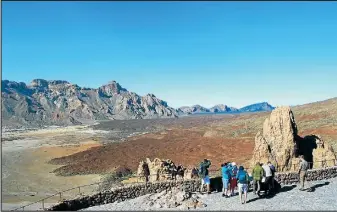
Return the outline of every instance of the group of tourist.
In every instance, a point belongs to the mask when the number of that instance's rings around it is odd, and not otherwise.
[[[239,197],[242,204],[245,204],[247,201],[247,195],[249,186],[252,181],[253,187],[253,194],[260,196],[260,191],[264,190],[265,194],[270,194],[275,191],[275,178],[274,180],[276,169],[275,167],[270,161],[265,164],[257,162],[255,166],[250,174],[245,170],[243,166],[237,167],[235,162],[228,162],[221,164],[222,183],[223,185],[222,192],[222,196],[227,198],[234,195],[234,191],[237,189],[239,193]],[[209,168],[211,164],[211,160],[205,159],[200,164],[199,175],[201,179],[201,190],[202,192],[205,184],[207,187],[207,193],[211,193],[210,187]],[[300,182],[301,186],[300,190],[304,190],[304,185],[305,179],[307,175],[307,171],[309,168],[308,162],[305,160],[303,154],[298,158],[300,158],[300,164],[299,168],[298,173],[300,177]]]
[[[239,193],[239,197],[242,204],[245,204],[247,201],[247,195],[249,186],[251,181],[253,181],[253,190],[254,194],[260,195],[261,188],[263,184],[267,186],[266,191],[268,194],[272,191],[274,187],[274,183],[275,167],[269,162],[266,164],[258,163],[257,162],[250,175],[242,166],[237,167],[236,162],[227,162],[222,164],[221,165],[222,182],[223,186],[222,191],[222,196],[227,198],[235,195],[235,190],[237,189]],[[200,167],[199,171],[201,179],[201,192],[205,184],[207,187],[207,193],[210,193],[210,181],[208,168],[212,165],[210,160],[205,159],[200,163]]]
[[[245,170],[243,166],[237,167],[236,162],[226,162],[221,165],[222,185],[222,196],[227,198],[235,195],[235,190],[238,190],[240,200],[243,205],[247,202],[247,195],[250,184],[252,183],[253,187],[253,194],[260,196],[260,191],[263,190],[265,194],[269,194],[275,190],[275,179],[274,179],[276,170],[274,166],[270,161],[265,164],[257,162],[251,173],[249,173]],[[192,179],[194,175],[201,178],[201,188],[200,192],[202,192],[205,185],[206,185],[208,194],[211,193],[210,184],[209,170],[208,170],[211,165],[211,161],[205,158],[200,164],[199,169],[195,168],[192,171]],[[298,173],[300,177],[301,190],[304,190],[304,184],[307,173],[309,167],[308,162],[305,161],[302,154],[300,157],[300,165]],[[176,176],[184,177],[185,168],[181,165],[175,166],[174,163],[171,167],[172,179],[176,179]],[[149,167],[145,162],[143,165],[143,169],[146,181],[147,183],[149,180]]]

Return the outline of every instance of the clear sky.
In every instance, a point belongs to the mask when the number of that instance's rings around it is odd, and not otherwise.
[[[152,93],[174,107],[197,104],[209,107],[221,103],[236,107],[258,102],[266,101],[274,105],[294,105],[337,97],[337,2],[107,2],[2,2],[2,78],[29,83],[36,78],[65,80],[82,86],[96,88],[112,80],[116,80],[124,87],[141,95]]]

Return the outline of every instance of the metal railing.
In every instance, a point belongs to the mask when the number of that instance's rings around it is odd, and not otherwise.
[[[28,206],[30,206],[39,203],[41,203],[42,209],[45,210],[45,200],[49,199],[56,196],[59,196],[59,202],[63,201],[62,197],[64,193],[70,191],[74,190],[78,190],[78,191],[77,195],[81,196],[85,193],[81,193],[81,188],[92,186],[97,185],[95,186],[103,185],[107,183],[116,183],[111,180],[111,181],[100,182],[74,187],[66,190],[60,191],[54,194],[26,205],[16,208],[10,211],[16,211],[22,209],[23,212]],[[125,183],[121,183],[115,188],[121,188],[129,186],[133,186],[140,183],[146,185],[145,178],[143,175],[132,175],[127,179],[136,178],[136,182]],[[327,160],[311,162],[310,164],[313,164],[320,163],[322,167],[319,168],[327,168],[327,166],[326,166],[328,162],[333,161],[333,166],[337,166],[337,162],[336,158],[331,160]],[[209,169],[209,175],[212,177],[217,177],[221,176],[221,169]],[[165,180],[169,181],[185,181],[184,177],[180,177],[171,179],[169,178]],[[299,169],[299,163],[297,164],[291,164],[295,171],[297,165]],[[280,170],[280,167],[290,167],[287,165],[283,165],[281,166],[276,166],[277,170]],[[250,168],[246,168],[244,169],[248,172],[253,170]],[[152,174],[153,175],[149,175],[149,177],[153,176],[157,176],[158,178],[158,174]],[[99,188],[96,190],[98,191],[101,189]],[[167,174],[168,177],[171,174]],[[113,187],[109,188],[113,190]],[[162,182],[162,180],[159,181]]]

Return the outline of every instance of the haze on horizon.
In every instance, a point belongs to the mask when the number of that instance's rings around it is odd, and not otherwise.
[[[10,80],[28,83],[33,79],[40,78],[50,80],[66,80],[79,86],[96,88],[114,79],[125,88],[141,95],[152,93],[173,107],[188,106],[199,104],[206,107],[223,104],[239,108],[253,103],[266,101],[274,106],[302,104],[336,97],[337,83],[337,2],[2,2],[2,13],[2,56],[2,78]]]

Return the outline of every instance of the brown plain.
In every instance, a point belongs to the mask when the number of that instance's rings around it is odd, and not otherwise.
[[[93,174],[99,174],[108,173],[119,167],[125,167],[136,171],[139,161],[143,160],[147,157],[152,158],[171,159],[176,163],[180,163],[186,166],[196,166],[203,158],[207,158],[211,160],[213,164],[212,169],[219,169],[221,162],[234,161],[238,164],[242,164],[247,165],[248,160],[251,158],[254,147],[254,141],[256,133],[262,129],[265,118],[269,116],[269,112],[257,113],[237,115],[210,122],[196,124],[190,123],[189,127],[180,127],[179,123],[174,126],[169,126],[170,130],[164,130],[158,133],[144,135],[131,138],[124,142],[120,143],[114,143],[98,147],[94,147],[88,150],[63,157],[53,159],[50,163],[64,165],[54,171],[60,175]],[[324,101],[293,107],[292,108],[299,131],[299,135],[317,134],[321,135],[323,139],[331,144],[336,152],[337,148],[337,98]]]

